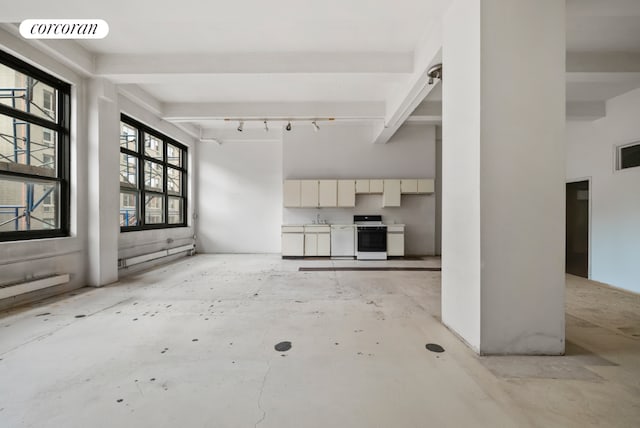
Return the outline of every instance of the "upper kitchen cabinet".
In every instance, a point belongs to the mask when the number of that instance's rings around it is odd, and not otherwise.
[[[357,179],[359,180],[355,180],[355,193],[360,194],[366,194],[370,192],[370,180],[368,179]]]
[[[412,194],[418,193],[418,180],[416,179],[402,179],[401,182],[401,192],[402,194],[409,193],[414,193]]]
[[[300,180],[285,180],[283,187],[283,203],[284,207],[301,207],[301,184]]]
[[[433,179],[418,179],[417,182],[417,192],[420,193],[434,193],[435,189],[435,184]]]
[[[300,183],[301,204],[299,205],[302,207],[310,207],[317,208],[319,199],[319,180],[301,180]]]
[[[337,180],[319,180],[319,193],[318,202],[317,206],[322,207],[337,207]]]
[[[356,181],[354,180],[337,180],[337,189],[338,207],[355,207]]]
[[[383,193],[384,183],[387,180],[377,179],[372,179],[370,180],[369,181],[369,193]],[[398,179],[398,183],[399,185],[399,181]]]
[[[399,207],[401,200],[401,180],[397,179],[389,179],[384,181],[383,187],[384,186],[382,206],[385,207]]]

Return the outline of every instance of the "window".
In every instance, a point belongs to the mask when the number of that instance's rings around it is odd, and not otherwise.
[[[617,160],[617,168],[618,170],[636,167],[640,167],[640,142],[636,142],[618,147]]]
[[[120,125],[120,221],[121,231],[127,231],[186,226],[186,211],[187,207],[186,190],[186,166],[187,150],[185,146],[122,114]]]
[[[69,236],[69,195],[70,85],[55,78],[28,64],[0,51],[0,241]]]

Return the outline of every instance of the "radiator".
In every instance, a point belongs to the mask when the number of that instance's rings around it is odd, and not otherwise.
[[[71,280],[69,274],[59,274],[37,279],[35,279],[20,283],[2,286],[0,286],[0,299],[3,299],[50,287],[67,283]]]
[[[181,246],[162,250],[155,252],[128,258],[123,258],[118,260],[118,268],[124,268],[146,262],[177,254],[184,252],[189,252],[191,255],[195,249],[195,244],[189,244]]]

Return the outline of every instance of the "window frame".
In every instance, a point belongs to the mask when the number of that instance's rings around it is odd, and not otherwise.
[[[627,167],[623,167],[623,150],[631,147],[640,146],[640,139],[632,142],[617,146],[615,156],[615,171],[621,171],[632,170],[636,168],[640,168],[640,165],[629,166]]]
[[[119,188],[120,192],[135,194],[138,200],[138,224],[134,226],[120,226],[120,231],[125,232],[176,228],[183,227],[188,227],[187,216],[188,209],[187,182],[187,173],[188,147],[148,126],[122,113],[119,121],[136,130],[137,150],[133,150],[120,146],[120,154],[125,154],[137,158],[137,183],[135,187],[120,184]],[[148,160],[163,167],[162,191],[147,190],[145,183],[145,164]],[[154,196],[160,196],[164,199],[163,208],[163,222],[147,224],[145,200],[147,195]],[[162,155],[162,160],[145,155],[145,138],[147,134],[162,141],[163,146]],[[182,199],[182,223],[169,223],[169,197],[177,197]],[[168,175],[169,167],[179,171],[181,179],[181,189],[180,196],[168,191]],[[181,166],[177,166],[168,162],[167,153],[169,143],[181,151]]]
[[[24,111],[0,103],[0,114],[57,132],[56,172],[55,176],[46,176],[25,171],[0,170],[0,177],[6,177],[10,180],[41,182],[46,181],[56,183],[59,189],[59,223],[58,228],[52,229],[28,230],[0,231],[0,242],[20,241],[38,239],[66,237],[70,236],[70,145],[71,123],[71,85],[26,62],[19,59],[0,49],[0,63],[14,70],[51,87],[58,92],[58,97],[53,100],[57,108],[57,116],[55,121],[46,119]]]

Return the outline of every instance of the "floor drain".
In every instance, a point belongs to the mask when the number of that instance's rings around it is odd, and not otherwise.
[[[284,352],[290,350],[292,346],[291,342],[287,341],[283,341],[275,345],[275,350],[279,352]]]
[[[444,352],[444,348],[441,346],[437,344],[431,343],[427,344],[426,345],[426,349],[432,352],[439,353],[440,353]]]

